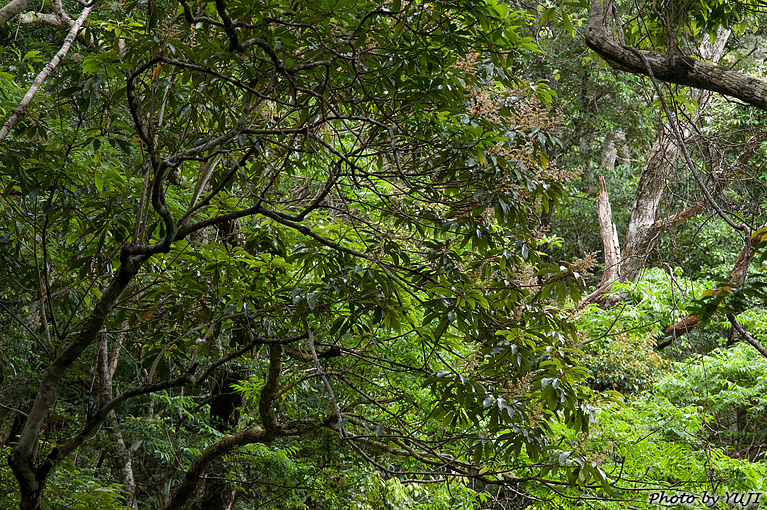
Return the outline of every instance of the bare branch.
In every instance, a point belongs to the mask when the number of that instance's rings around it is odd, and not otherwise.
[[[32,100],[45,80],[66,56],[78,33],[82,25],[85,21],[93,8],[92,5],[83,9],[81,14],[72,26],[60,49],[56,54],[37,76],[20,103],[14,110],[13,113],[0,130],[0,141],[4,140],[12,129],[23,119]],[[0,25],[2,25],[2,14],[0,14]]]
[[[19,15],[18,22],[22,24],[35,24],[33,23],[43,24],[62,29],[70,29],[75,22],[68,16],[63,16],[55,14],[40,13],[34,12],[27,12]]]
[[[590,0],[589,22],[585,37],[587,45],[614,67],[621,70],[640,75],[652,75],[663,81],[707,90],[724,94],[736,98],[761,109],[767,109],[767,83],[739,72],[730,70],[687,56],[676,54],[663,55],[649,51],[641,51],[621,43],[615,35],[615,27],[608,22],[608,15],[615,3],[611,0]]]
[[[731,287],[736,287],[742,285],[745,281],[748,267],[753,257],[755,247],[766,235],[753,235],[741,250],[738,255],[728,276],[726,284]],[[664,348],[672,343],[674,339],[681,337],[692,329],[700,324],[700,318],[696,315],[688,315],[678,321],[674,324],[664,329],[664,340],[660,341],[657,346],[660,349]],[[767,224],[763,224],[760,228],[764,228]]]
[[[50,462],[36,469],[37,446],[44,422],[52,405],[55,402],[59,383],[72,364],[97,338],[109,313],[116,305],[119,298],[137,273],[143,259],[133,259],[125,257],[121,266],[113,277],[111,282],[94,308],[90,316],[84,323],[81,331],[68,346],[46,370],[42,377],[36,397],[17,444],[9,458],[9,463],[22,488],[32,491],[39,486],[39,480],[43,480],[52,467]],[[42,471],[43,477],[39,476]]]

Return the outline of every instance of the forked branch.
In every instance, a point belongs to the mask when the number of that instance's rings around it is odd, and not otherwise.
[[[29,88],[27,92],[17,107],[13,110],[13,114],[0,129],[0,142],[4,140],[12,129],[26,116],[27,109],[43,83],[46,79],[57,67],[66,56],[80,29],[93,8],[93,4],[84,8],[81,14],[73,24],[60,49],[37,76]],[[0,14],[0,25],[2,25],[2,17]]]

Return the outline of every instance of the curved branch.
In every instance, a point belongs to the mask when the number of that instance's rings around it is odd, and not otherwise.
[[[179,235],[179,226],[183,223],[187,216],[182,217],[182,221],[177,224],[166,204],[163,184],[166,170],[178,166],[185,160],[195,157],[201,153],[211,149],[225,144],[237,136],[245,126],[246,116],[250,96],[246,96],[246,104],[241,117],[235,126],[220,136],[182,152],[169,157],[162,161],[158,161],[154,141],[147,130],[143,126],[138,114],[138,107],[135,96],[135,80],[153,65],[159,62],[169,62],[163,56],[155,56],[141,66],[128,77],[126,88],[126,95],[133,120],[140,138],[146,146],[154,172],[152,181],[151,194],[152,207],[162,220],[165,227],[165,235],[159,241],[149,244],[133,244],[126,247],[127,252],[132,255],[149,255],[169,252],[174,241],[182,238],[187,234]],[[246,155],[243,162],[253,153],[252,147]],[[171,61],[171,65],[178,65],[178,61]]]
[[[620,43],[614,33],[614,28],[608,25],[607,16],[613,6],[613,0],[590,0],[589,24],[585,34],[586,44],[608,62],[612,67],[638,75],[653,75],[658,79],[666,82],[703,89],[724,94],[736,98],[761,109],[767,110],[767,83],[739,72],[730,70],[687,56],[675,54],[665,55],[650,51],[641,51]]]
[[[178,0],[183,9],[185,20],[189,23],[193,25],[197,23],[207,23],[215,26],[224,27],[222,22],[206,16],[195,17],[192,13],[191,7],[187,0]]]
[[[223,27],[230,41],[229,51],[243,52],[246,49],[240,44],[237,33],[230,16],[229,16],[225,0],[215,0],[216,9],[223,23]]]
[[[171,380],[148,384],[125,391],[108,401],[91,416],[80,432],[61,447],[53,450],[48,457],[48,465],[52,466],[81,446],[84,441],[94,434],[118,405],[132,398],[189,384],[199,386],[220,366],[246,353],[258,345],[269,345],[279,350],[281,346],[307,338],[307,333],[285,338],[256,338],[240,349],[222,357],[212,364],[198,377],[193,376],[197,368],[197,363],[192,364],[181,376]],[[281,434],[285,436],[285,431],[280,426]]]
[[[32,24],[36,23],[43,24],[62,29],[69,29],[73,26],[74,22],[70,17],[54,14],[28,12],[19,15],[18,22],[22,24]]]
[[[204,449],[198,457],[191,464],[182,481],[176,489],[168,502],[160,510],[174,510],[182,507],[193,493],[197,486],[199,479],[210,463],[237,448],[248,444],[269,442],[275,436],[260,427],[253,427],[241,431],[233,435],[228,435]]]

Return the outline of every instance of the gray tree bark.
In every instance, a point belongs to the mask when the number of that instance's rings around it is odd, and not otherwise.
[[[645,263],[647,255],[654,245],[661,231],[671,225],[670,221],[657,221],[660,202],[666,182],[674,161],[680,157],[680,150],[668,123],[664,123],[647,158],[637,189],[624,245],[624,257],[621,269],[622,282],[633,282],[637,280]],[[701,57],[714,63],[719,62],[730,34],[729,30],[720,30],[714,43],[706,39],[700,46]],[[711,95],[707,89],[694,90],[692,94],[698,106],[689,123],[680,126],[685,137],[691,133],[692,127],[702,114],[709,103]],[[688,219],[704,209],[694,204],[694,209],[689,211],[687,215],[676,218],[676,224],[683,218]]]
[[[699,107],[692,122],[699,116],[709,98],[710,92],[717,92],[734,97],[761,109],[767,109],[767,82],[690,57],[672,53],[664,55],[627,46],[618,36],[616,23],[617,11],[613,0],[590,0],[589,24],[586,33],[586,43],[614,68],[668,82],[696,88]],[[659,233],[670,225],[678,224],[705,210],[706,203],[699,202],[663,220],[656,220],[659,201],[670,166],[669,161],[679,156],[680,148],[677,141],[671,138],[668,128],[663,128],[652,150],[638,188],[625,248],[621,277],[626,281],[635,281],[643,267],[645,259]],[[763,236],[756,235],[747,240],[736,260],[725,285],[729,288],[743,284],[756,245]],[[657,347],[662,348],[700,323],[700,316],[689,315],[664,329],[664,338]],[[715,44],[701,47],[701,56],[715,63],[720,57],[729,32],[720,31]],[[680,140],[689,134],[689,125],[682,126]],[[713,292],[724,292],[728,290],[719,288]],[[712,196],[704,189],[709,201]]]
[[[31,0],[13,0],[7,4],[0,9],[0,27],[6,23],[15,16],[22,12],[25,9],[32,3]]]
[[[125,504],[132,510],[138,510],[136,495],[136,486],[132,462],[132,451],[126,444],[115,411],[111,410],[106,421],[107,430],[114,442],[115,450],[111,460],[113,473],[124,488],[125,495]],[[113,398],[113,380],[118,363],[125,333],[123,332],[114,340],[111,350],[106,333],[102,335],[98,357],[98,369],[99,379],[98,396],[99,407],[105,407]],[[123,331],[128,327],[124,324]]]
[[[606,294],[611,290],[613,282],[635,282],[639,277],[649,254],[661,233],[671,226],[680,224],[703,212],[705,208],[702,202],[695,203],[683,210],[663,219],[658,219],[660,204],[665,185],[674,161],[680,157],[680,149],[668,123],[664,123],[658,133],[656,140],[647,156],[636,192],[628,228],[624,242],[621,257],[616,262],[610,254],[614,252],[621,253],[617,238],[606,233],[602,216],[610,214],[609,199],[601,177],[598,211],[605,255],[605,273],[598,287],[580,303],[579,308],[592,303],[604,303]],[[730,34],[729,30],[720,30],[714,43],[706,39],[701,45],[699,50],[701,57],[716,63],[721,57]],[[692,127],[701,115],[710,101],[710,90],[698,89],[692,93],[698,107],[689,122],[683,124],[682,129],[684,137],[692,132]],[[595,22],[590,15],[590,31]],[[601,26],[606,34],[608,29],[606,23]],[[607,205],[601,202],[606,199]],[[625,49],[629,53],[633,50]]]
[[[604,59],[608,64],[617,69],[639,75],[648,75],[648,65],[655,78],[667,82],[720,93],[733,97],[759,108],[767,110],[767,83],[742,73],[724,68],[689,56],[674,54],[664,55],[650,51],[642,51],[625,44],[617,39],[615,23],[610,19],[615,9],[614,0],[591,0],[588,26],[585,34],[586,44]]]

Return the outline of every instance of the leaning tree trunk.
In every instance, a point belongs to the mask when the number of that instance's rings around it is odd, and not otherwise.
[[[598,204],[598,214],[605,256],[605,271],[602,280],[595,290],[579,303],[579,309],[593,303],[604,304],[614,282],[635,282],[639,277],[649,255],[661,233],[670,226],[680,224],[705,210],[702,203],[697,203],[665,219],[658,219],[661,198],[674,161],[680,157],[680,149],[669,124],[664,122],[647,157],[636,192],[628,228],[622,249],[618,242],[613,222],[603,216],[611,217],[609,199],[604,181],[601,177]],[[713,43],[706,39],[700,48],[700,55],[707,60],[718,63],[731,32],[721,29]],[[692,126],[702,114],[710,99],[710,91],[699,89],[692,92],[698,106],[690,122],[682,126],[683,136],[688,136],[692,130]]]
[[[713,293],[728,292],[730,289],[740,287],[745,281],[748,268],[754,256],[756,247],[766,236],[762,234],[757,235],[753,235],[745,244],[737,256],[727,279],[724,283],[726,288],[719,288],[713,289]],[[661,349],[671,344],[678,338],[684,335],[696,327],[701,323],[701,318],[693,313],[684,317],[675,323],[665,328],[663,332],[664,338],[658,342],[657,348]],[[763,229],[767,226],[766,222],[758,229]]]

